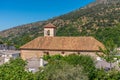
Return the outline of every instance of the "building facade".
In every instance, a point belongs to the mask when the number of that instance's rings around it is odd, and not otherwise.
[[[22,59],[27,60],[25,59],[35,58],[33,57],[39,58],[45,55],[54,55],[59,54],[64,56],[65,55],[76,54],[81,55],[79,54],[85,55],[89,55],[95,58],[97,58],[96,52],[97,52],[101,53],[99,49],[99,47],[104,48],[104,45],[100,42],[94,38],[92,37],[84,37],[86,36],[82,37],[59,37],[55,36],[55,29],[56,29],[54,25],[50,23],[44,26],[44,35],[43,37],[39,37],[29,42],[21,47],[20,46],[21,55]]]

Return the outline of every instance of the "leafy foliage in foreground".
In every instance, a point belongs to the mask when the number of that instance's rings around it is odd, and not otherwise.
[[[65,56],[64,57],[59,55],[52,56],[48,56],[48,55],[43,57],[51,64],[53,64],[55,60],[56,61],[60,61],[61,60],[66,62],[70,65],[73,65],[74,67],[78,66],[78,65],[82,67],[83,70],[91,80],[92,79],[94,78],[94,71],[96,68],[95,69],[95,64],[92,58],[89,56],[79,55],[81,56],[77,55],[73,55],[75,54],[71,55]]]
[[[114,69],[113,67],[113,69],[109,71],[105,71],[104,69],[97,69],[95,68],[95,64],[93,60],[90,56],[86,56],[80,55],[81,56],[75,55],[71,55],[63,57],[59,55],[51,56],[47,56],[49,55],[45,56],[44,55],[45,61],[46,59],[49,63],[48,66],[52,65],[57,64],[56,67],[54,66],[53,69],[50,69],[50,67],[48,67],[48,71],[46,68],[45,71],[44,75],[48,74],[47,75],[50,73],[46,73],[50,70],[49,69],[54,72],[55,71],[54,68],[60,69],[61,68],[56,68],[61,66],[61,62],[60,64],[59,61],[63,61],[68,63],[68,64],[73,66],[75,67],[79,67],[77,66],[81,67],[81,70],[82,68],[84,74],[86,74],[83,76],[86,76],[87,74],[88,80],[119,80],[120,78],[120,73],[119,71]],[[59,71],[57,74],[56,72],[56,77],[58,77]],[[38,71],[39,75],[43,73],[39,72]],[[57,61],[58,63],[58,64],[56,63]],[[56,80],[58,79],[53,79]],[[77,79],[80,80],[82,79]],[[62,69],[61,71],[63,71]],[[66,78],[65,80],[67,80]],[[77,80],[76,78],[75,80]],[[83,78],[82,80],[84,80]],[[68,68],[69,70],[69,67]],[[63,73],[64,75],[64,72]],[[43,76],[42,77],[43,79]]]
[[[102,70],[97,70],[96,75],[95,73],[96,77],[92,80],[119,80],[120,78],[120,72],[117,70],[113,69],[109,71],[106,72],[104,69],[100,69]]]
[[[25,71],[25,68],[26,62],[19,58],[15,59],[17,60],[12,59],[9,63],[6,63],[0,66],[0,80],[33,80],[34,78],[32,73],[30,72]]]
[[[78,65],[76,66],[71,65],[64,61],[60,60],[61,61],[55,61],[46,66],[43,70],[45,71],[41,72],[37,72],[40,74],[38,74],[38,79],[45,80],[88,80],[88,76],[84,73],[82,67]],[[46,76],[39,76],[39,75],[43,74]]]
[[[117,70],[113,69],[110,71],[106,71],[103,69],[96,69],[93,60],[92,61],[91,57],[87,56],[71,55],[63,57],[64,56],[57,55],[53,55],[55,56],[47,56],[43,57],[49,62],[45,67],[40,67],[40,70],[37,72],[33,74],[33,73],[26,71],[25,70],[26,61],[23,61],[23,60],[19,58],[10,60],[10,62],[8,63],[6,63],[0,66],[0,80],[119,80],[120,78],[120,72]]]

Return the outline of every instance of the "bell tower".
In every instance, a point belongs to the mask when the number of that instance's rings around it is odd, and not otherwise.
[[[49,23],[48,24],[44,26],[44,36],[49,36],[54,37],[55,36],[55,32],[56,26],[52,25],[54,24]]]

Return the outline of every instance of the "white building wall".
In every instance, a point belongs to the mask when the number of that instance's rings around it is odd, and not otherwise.
[[[51,36],[55,36],[55,29],[53,28],[44,28],[44,36]],[[48,35],[47,31],[48,32],[49,29],[50,35]]]

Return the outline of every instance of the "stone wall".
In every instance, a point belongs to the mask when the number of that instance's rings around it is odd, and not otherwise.
[[[21,58],[25,60],[31,58],[36,57],[40,58],[39,57],[43,56],[43,52],[38,50],[21,50]]]
[[[55,55],[59,54],[64,56],[67,55],[73,54],[84,55],[89,55],[96,59],[97,59],[98,55],[97,57],[96,52],[77,52],[73,51],[75,52],[67,51],[48,51],[34,50],[21,50],[21,58],[25,60],[31,58],[35,57],[39,58],[43,56],[44,55]],[[100,54],[101,54],[101,53],[100,52]]]

